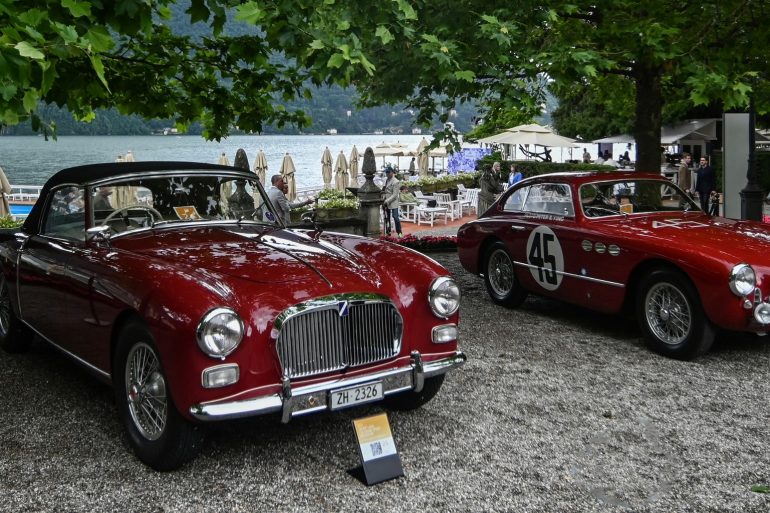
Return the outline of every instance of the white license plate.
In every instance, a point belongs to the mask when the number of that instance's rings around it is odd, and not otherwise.
[[[330,393],[330,409],[333,410],[344,408],[355,405],[380,400],[383,398],[383,389],[382,382],[378,381],[349,387],[343,389],[333,390]]]

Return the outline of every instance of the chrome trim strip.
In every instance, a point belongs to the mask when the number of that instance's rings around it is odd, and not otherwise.
[[[383,380],[384,394],[389,395],[407,390],[418,390],[417,385],[424,383],[424,379],[442,374],[463,365],[467,358],[463,352],[457,351],[454,355],[431,362],[423,362],[418,352],[412,352],[412,361],[409,365],[385,371],[350,378],[336,379],[299,387],[280,393],[252,399],[219,403],[205,403],[192,405],[188,412],[196,419],[202,421],[215,421],[261,415],[278,412],[282,412],[282,422],[288,422],[292,417],[329,409],[329,405],[309,404],[314,395],[323,394],[325,404],[326,396],[332,390],[379,380]],[[411,385],[398,385],[386,390],[385,385],[388,379],[396,383],[399,378],[404,379],[410,377]],[[302,409],[303,403],[309,405]]]
[[[555,270],[552,272],[554,272],[560,275],[584,280],[605,285],[623,288],[625,288],[625,284],[601,279],[588,276],[584,276],[567,272]],[[537,266],[522,262],[514,261],[514,265],[527,268],[536,270],[541,268]]]

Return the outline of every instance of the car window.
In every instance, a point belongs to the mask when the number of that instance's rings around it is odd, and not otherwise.
[[[529,189],[529,187],[522,187],[517,190],[510,195],[506,200],[503,209],[506,211],[521,211]]]
[[[528,212],[542,214],[549,214],[569,217],[574,216],[574,208],[572,202],[572,197],[570,187],[565,184],[537,184],[531,186],[523,206],[523,211]]]
[[[85,241],[85,213],[84,190],[76,187],[64,187],[53,192],[45,216],[42,234],[51,237],[81,241]]]
[[[243,220],[261,223],[275,224],[273,220],[265,221],[268,211],[263,194],[255,179],[240,179],[233,176],[210,174],[192,173],[187,175],[131,177],[92,188],[92,204],[93,226],[107,225],[116,233],[138,230],[146,227],[178,222],[198,222],[230,220]]]
[[[590,183],[582,185],[579,192],[581,206],[585,215],[589,217],[601,217],[624,214],[633,214],[657,212],[671,212],[697,210],[698,208],[690,198],[670,182],[666,180],[622,180]]]

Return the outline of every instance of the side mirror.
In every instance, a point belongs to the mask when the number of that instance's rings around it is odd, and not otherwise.
[[[86,230],[86,242],[105,243],[109,244],[109,241],[111,237],[111,228],[107,225],[99,225],[101,226],[92,227]]]

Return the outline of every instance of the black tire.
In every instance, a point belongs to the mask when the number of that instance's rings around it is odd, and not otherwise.
[[[8,283],[4,274],[0,273],[0,346],[5,351],[9,353],[18,353],[27,351],[29,348],[29,344],[33,336],[31,332],[16,316],[13,309]]]
[[[165,375],[151,334],[143,324],[137,321],[132,321],[123,327],[119,335],[116,348],[113,381],[118,412],[127,432],[129,442],[139,460],[156,470],[167,471],[176,469],[197,455],[202,445],[205,433],[201,426],[191,423],[181,416],[173,402],[168,390]]]
[[[385,398],[385,403],[386,407],[392,410],[403,411],[409,411],[419,408],[431,400],[439,391],[446,375],[442,374],[440,375],[425,379],[423,389],[419,392],[410,391],[389,396]]]
[[[503,242],[496,242],[487,251],[484,260],[484,281],[488,293],[494,303],[511,308],[519,306],[523,303],[528,294],[521,286],[516,277],[514,264]]]
[[[641,280],[636,303],[637,319],[649,347],[661,355],[682,360],[690,360],[708,351],[715,338],[716,330],[706,316],[696,290],[687,277],[674,269],[655,269]]]

